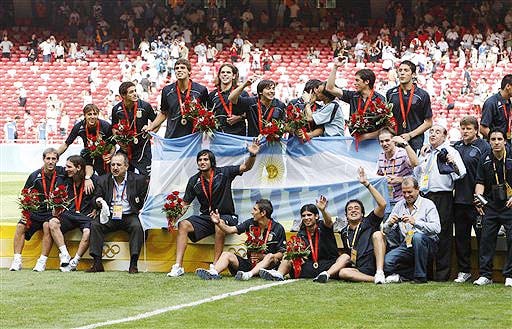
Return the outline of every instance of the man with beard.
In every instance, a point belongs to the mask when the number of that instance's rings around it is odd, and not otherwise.
[[[239,111],[239,106],[232,103],[228,98],[232,90],[237,87],[238,77],[238,70],[234,65],[227,63],[223,63],[219,68],[216,79],[216,89],[208,95],[208,109],[213,109],[217,118],[219,118],[220,126],[220,131],[231,134],[245,136],[246,134],[246,127],[245,120],[246,114]],[[243,91],[240,97],[247,97],[249,96],[247,92]]]
[[[67,158],[65,170],[69,179],[67,186],[70,203],[69,207],[59,215],[52,218],[49,222],[50,233],[59,250],[60,266],[60,270],[64,272],[71,271],[75,271],[82,256],[89,246],[89,241],[91,221],[96,215],[94,207],[93,194],[84,194],[85,178],[85,160],[76,154]],[[72,259],[65,244],[64,235],[65,233],[78,227],[82,232],[82,237],[75,256]],[[93,183],[97,179],[93,177]]]
[[[275,82],[268,80],[263,80],[258,83],[257,88],[257,96],[249,97],[245,97],[241,96],[245,88],[249,86],[254,82],[255,78],[251,77],[243,84],[234,89],[229,95],[228,100],[239,107],[240,111],[246,113],[248,124],[248,136],[256,137],[260,135],[265,123],[275,120],[285,121],[285,104],[275,98]]]
[[[175,62],[174,69],[177,81],[164,87],[161,94],[161,110],[151,124],[143,130],[157,132],[162,123],[167,119],[167,125],[165,134],[165,138],[176,138],[192,134],[193,127],[192,123],[184,115],[184,111],[189,102],[196,101],[205,107],[208,100],[208,92],[206,87],[198,83],[192,81],[190,77],[191,71],[191,64],[187,59],[181,58]]]
[[[24,245],[25,240],[30,240],[33,235],[39,230],[43,230],[42,249],[41,254],[33,270],[37,272],[44,272],[46,265],[47,257],[51,249],[52,243],[48,222],[52,217],[52,210],[48,208],[46,201],[49,197],[50,193],[58,186],[66,183],[66,175],[63,167],[56,166],[59,158],[59,154],[55,148],[46,148],[43,153],[43,167],[33,172],[27,179],[23,189],[29,189],[37,191],[39,195],[40,206],[37,210],[29,213],[28,216],[23,216],[17,224],[13,242],[14,255],[10,271],[19,271],[22,267],[22,259],[21,255]]]
[[[127,145],[120,144],[121,149],[127,154],[130,162],[129,172],[137,169],[139,174],[149,176],[151,168],[151,145],[150,140],[145,133],[142,133],[150,122],[155,120],[156,115],[150,104],[138,98],[135,84],[131,82],[122,82],[119,88],[119,91],[122,101],[113,107],[112,112],[112,126],[115,127],[122,120],[126,120],[129,124],[129,129],[132,130],[135,136],[134,140]],[[114,127],[112,133],[116,134]]]
[[[137,263],[141,248],[143,244],[144,234],[138,215],[142,207],[147,191],[148,186],[146,177],[132,172],[128,172],[129,162],[125,153],[116,153],[111,160],[111,173],[101,176],[98,180],[94,195],[94,200],[100,210],[100,217],[92,222],[90,238],[90,247],[89,251],[93,259],[93,266],[85,272],[103,272],[102,255],[103,251],[104,237],[106,233],[122,230],[129,234],[130,263],[128,272],[131,274],[138,273]]]
[[[212,270],[223,250],[225,237],[225,233],[211,221],[210,213],[214,211],[219,213],[221,218],[229,227],[238,224],[238,217],[235,213],[231,190],[232,181],[238,176],[251,169],[254,165],[256,156],[259,151],[259,141],[255,139],[248,149],[250,155],[243,164],[236,166],[217,167],[215,156],[210,150],[203,150],[198,153],[196,159],[199,172],[191,177],[188,182],[183,199],[183,212],[175,221],[185,214],[192,201],[197,198],[200,204],[200,215],[193,215],[178,222],[178,234],[176,242],[176,262],[166,276],[173,277],[178,277],[184,274],[183,258],[187,245],[188,239],[195,242],[213,234],[215,235],[214,257],[213,264],[209,265]]]

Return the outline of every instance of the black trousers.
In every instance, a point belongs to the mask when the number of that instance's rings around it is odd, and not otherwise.
[[[455,204],[454,207],[455,241],[458,270],[459,272],[470,273],[471,271],[471,229],[473,228],[476,234],[477,241],[479,249],[481,236],[481,226],[477,228],[477,218],[479,215],[477,211],[473,205]]]
[[[107,233],[123,230],[129,234],[129,241],[130,255],[132,256],[136,255],[138,256],[142,247],[144,239],[144,233],[137,214],[123,214],[122,220],[114,220],[110,219],[106,224],[101,224],[97,218],[91,223],[90,244],[89,250],[92,257],[102,257],[103,253],[104,236]]]
[[[480,275],[492,279],[493,258],[496,250],[497,238],[499,230],[502,224],[506,230],[507,252],[505,263],[503,269],[503,276],[506,278],[512,278],[512,209],[497,211],[486,206],[482,226],[482,233],[479,257],[480,269]]]
[[[434,202],[439,214],[441,227],[441,231],[438,235],[439,239],[438,250],[436,257],[436,264],[434,276],[434,281],[446,281],[450,280],[451,268],[452,240],[453,240],[453,192],[434,192],[428,193],[424,196]]]

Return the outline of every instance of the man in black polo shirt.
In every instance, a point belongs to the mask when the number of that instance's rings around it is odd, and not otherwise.
[[[205,107],[208,99],[208,92],[206,87],[190,80],[191,64],[187,59],[179,58],[174,65],[174,70],[176,75],[177,81],[171,84],[166,86],[162,89],[161,100],[161,107],[160,111],[153,122],[144,131],[150,131],[157,132],[162,123],[167,119],[167,125],[165,134],[165,138],[175,138],[185,136],[191,134],[193,129],[192,123],[183,117],[183,110],[186,103],[195,99]]]
[[[219,68],[216,80],[216,89],[208,95],[208,109],[213,109],[217,118],[219,119],[220,129],[222,132],[236,135],[245,136],[246,134],[245,113],[241,113],[239,109],[239,105],[235,105],[227,99],[232,90],[237,87],[238,77],[239,79],[238,69],[233,65],[229,63],[224,63]],[[249,97],[247,92],[243,91],[241,97]]]
[[[490,152],[490,146],[486,141],[478,137],[478,122],[476,118],[472,116],[464,116],[460,122],[460,127],[462,134],[462,140],[455,143],[454,147],[460,154],[466,168],[466,175],[461,179],[455,181],[454,208],[455,242],[458,268],[459,272],[455,282],[462,283],[471,279],[471,268],[470,264],[471,252],[471,227],[475,232],[479,244],[481,233],[481,219],[473,203],[473,197],[478,166],[481,162]]]
[[[88,104],[83,109],[84,119],[75,124],[66,140],[58,149],[59,155],[62,155],[78,136],[83,140],[84,150],[80,153],[86,161],[86,193],[88,194],[92,193],[94,187],[92,184],[91,177],[95,171],[98,175],[102,175],[108,172],[108,168],[110,160],[115,151],[115,147],[112,147],[109,153],[92,159],[90,152],[95,148],[94,141],[103,140],[110,144],[112,143],[110,139],[112,135],[111,125],[107,122],[98,118],[100,110],[95,104]]]
[[[199,172],[191,177],[188,182],[183,199],[184,208],[180,217],[184,215],[192,201],[197,198],[200,204],[200,215],[193,215],[178,222],[178,234],[176,244],[176,262],[166,276],[173,277],[184,275],[183,258],[187,245],[188,239],[196,242],[215,233],[214,260],[209,269],[212,269],[222,253],[224,245],[225,233],[211,221],[210,213],[215,210],[219,212],[222,220],[229,226],[235,226],[238,222],[238,217],[235,213],[234,203],[232,198],[231,187],[232,182],[236,177],[251,169],[255,162],[256,155],[259,151],[259,142],[255,139],[248,149],[250,155],[243,164],[236,166],[217,167],[214,153],[208,150],[201,150],[196,157]]]
[[[155,120],[156,116],[155,112],[150,104],[138,98],[135,84],[131,82],[124,82],[119,86],[119,91],[122,101],[115,105],[112,110],[112,126],[118,124],[120,120],[127,120],[136,136],[133,142],[128,145],[120,145],[123,152],[127,153],[130,164],[129,171],[133,171],[138,170],[138,173],[149,176],[151,168],[151,144],[147,134],[141,132],[146,128],[150,121]]]
[[[487,200],[487,204],[482,205],[481,201],[475,201],[480,213],[484,215],[482,223],[482,230],[479,261],[480,265],[480,278],[473,283],[476,285],[486,285],[492,283],[492,270],[493,258],[495,251],[498,232],[501,224],[505,227],[508,250],[503,270],[503,275],[505,278],[505,285],[512,287],[512,154],[505,149],[505,133],[496,128],[489,132],[490,143],[492,152],[487,156],[481,165],[478,170],[476,181],[475,193],[477,197],[482,196]]]
[[[321,273],[313,280],[324,284],[333,274],[344,280],[358,282],[374,282],[377,284],[385,284],[385,276],[383,270],[386,247],[386,242],[380,228],[386,206],[386,202],[382,195],[368,182],[363,168],[359,168],[359,182],[366,187],[378,205],[368,216],[364,217],[364,206],[360,200],[354,199],[347,202],[345,208],[348,224],[340,233],[343,244],[343,254],[339,257],[334,265],[328,270]]]
[[[210,213],[211,219],[221,230],[227,234],[240,234],[245,233],[254,235],[257,232],[261,232],[258,236],[253,236],[261,240],[266,247],[264,251],[255,253],[248,251],[248,257],[244,258],[232,252],[223,252],[215,265],[213,269],[197,269],[196,274],[201,278],[207,280],[221,279],[220,273],[228,268],[232,275],[238,280],[248,280],[259,273],[259,270],[263,268],[272,268],[277,266],[281,260],[286,249],[286,236],[285,231],[282,225],[271,218],[273,207],[270,201],[266,199],[259,199],[253,207],[252,214],[253,218],[247,220],[235,226],[228,226],[221,219],[217,210]]]
[[[339,256],[336,241],[333,230],[333,223],[332,218],[326,209],[328,201],[324,196],[320,196],[316,204],[306,204],[300,210],[302,222],[300,230],[296,235],[304,241],[305,245],[309,246],[310,254],[301,266],[299,278],[314,278],[331,267]],[[276,281],[283,281],[285,275],[290,274],[291,277],[295,277],[295,272],[292,268],[293,261],[289,260],[283,260],[277,270],[260,269],[259,276],[265,280]],[[322,214],[323,220],[319,220],[319,209]]]
[[[424,140],[424,132],[432,126],[432,112],[430,98],[429,94],[424,90],[413,83],[413,78],[416,73],[416,65],[410,61],[406,60],[400,63],[398,70],[398,74],[400,85],[392,88],[387,92],[386,97],[388,102],[393,104],[393,115],[396,121],[398,130],[398,135],[401,135],[411,146],[416,152],[422,147]]]
[[[512,140],[512,117],[511,102],[510,98],[512,97],[512,74],[506,74],[501,81],[501,88],[499,92],[491,96],[483,103],[482,116],[480,124],[480,133],[486,138],[488,138],[490,130],[496,128],[506,133],[506,141],[511,142]]]
[[[356,90],[355,91],[349,90],[343,90],[335,86],[336,73],[338,68],[344,66],[342,62],[336,59],[333,64],[326,86],[326,90],[350,105],[350,115],[358,111],[365,111],[370,103],[369,99],[373,102],[379,98],[385,103],[385,97],[374,90],[374,85],[376,78],[375,73],[369,69],[364,69],[358,70],[355,74],[354,86]],[[378,128],[377,130],[363,134],[359,137],[359,141],[378,138]]]
[[[257,88],[258,96],[248,97],[240,97],[245,88],[253,84],[254,78],[249,78],[245,83],[239,86],[232,91],[229,96],[229,101],[239,106],[240,110],[247,114],[248,126],[248,136],[259,137],[265,121],[269,122],[273,119],[280,120],[285,120],[285,104],[275,98],[275,82],[268,80],[263,80],[258,83]]]

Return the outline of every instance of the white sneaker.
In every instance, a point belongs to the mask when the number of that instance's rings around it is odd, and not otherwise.
[[[260,278],[271,281],[284,281],[284,278],[282,274],[275,270],[260,269],[259,274]]]
[[[482,286],[491,284],[493,283],[492,280],[489,279],[483,276],[482,276],[477,279],[477,280],[472,283],[475,285]]]
[[[392,274],[385,278],[385,283],[400,283],[402,282],[401,278],[399,274]]]
[[[506,278],[505,281],[505,286],[508,287],[512,287],[512,278]]]
[[[471,278],[471,273],[459,272],[457,277],[454,281],[454,282],[459,283],[463,283],[469,281]]]
[[[46,261],[39,259],[38,259],[35,266],[34,265],[33,271],[40,272],[41,272],[45,271],[46,265]]]
[[[68,266],[71,259],[71,256],[69,254],[65,254],[61,253],[59,255],[60,263],[60,267],[64,267]]]
[[[20,271],[22,268],[22,260],[20,259],[13,259],[11,266],[9,270],[12,271]]]
[[[200,268],[196,269],[196,275],[200,277],[201,279],[206,280],[217,280],[222,278],[214,268],[209,270],[208,270]]]
[[[250,272],[238,271],[234,277],[236,280],[240,280],[245,281],[249,280],[252,276]]]
[[[385,272],[376,272],[375,276],[374,277],[374,283],[377,284],[384,284],[386,283],[386,279],[384,273]]]
[[[79,261],[74,258],[70,260],[69,265],[70,271],[76,271]]]
[[[179,266],[179,264],[174,264],[172,267],[170,272],[168,273],[167,274],[168,277],[177,277],[181,276],[185,273],[183,267]]]
[[[318,276],[313,279],[313,282],[323,283],[327,283],[327,280],[328,282],[330,276],[329,275],[327,271],[322,271]]]

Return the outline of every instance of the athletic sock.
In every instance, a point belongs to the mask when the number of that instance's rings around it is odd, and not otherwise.
[[[61,245],[63,246],[59,247],[59,251],[63,254],[68,254],[69,256],[69,253],[67,249],[66,245]]]

